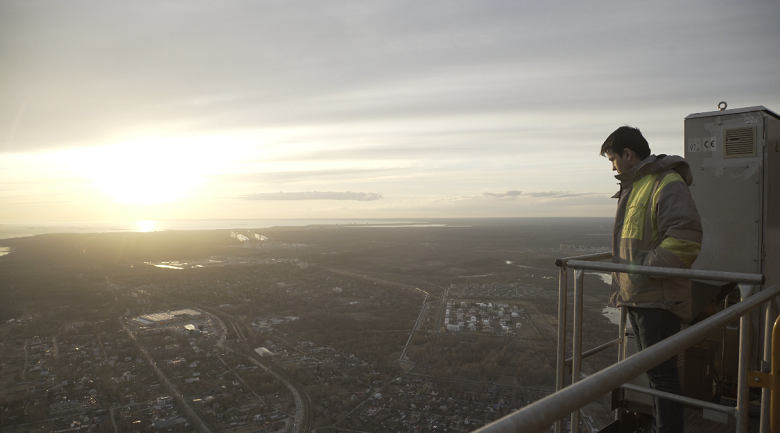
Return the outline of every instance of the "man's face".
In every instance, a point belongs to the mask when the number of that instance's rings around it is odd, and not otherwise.
[[[638,163],[636,155],[629,149],[625,149],[622,154],[617,154],[610,151],[607,152],[607,156],[609,160],[612,164],[612,170],[616,171],[620,174],[624,173],[628,171],[632,168]]]

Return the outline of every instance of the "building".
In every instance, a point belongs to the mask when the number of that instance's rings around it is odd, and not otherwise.
[[[190,309],[182,309],[178,310],[169,311],[153,313],[140,316],[133,319],[133,321],[144,326],[155,326],[176,323],[186,320],[193,319],[200,317],[202,313],[196,310]]]

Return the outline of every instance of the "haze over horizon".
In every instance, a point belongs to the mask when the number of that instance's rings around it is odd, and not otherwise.
[[[8,0],[0,3],[0,185],[0,223],[189,219],[510,217],[614,215],[615,182],[608,161],[597,154],[600,144],[618,125],[639,126],[655,153],[682,154],[684,116],[714,110],[723,99],[733,108],[761,105],[780,112],[780,3],[774,1],[658,2],[640,4],[600,1],[587,4],[447,1],[411,2],[159,2],[139,4]]]

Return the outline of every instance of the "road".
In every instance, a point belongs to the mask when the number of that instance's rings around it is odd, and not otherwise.
[[[404,346],[398,361],[403,362],[410,362],[406,359],[406,352],[415,332],[420,330],[428,311],[429,307],[427,300],[430,295],[428,292],[417,287],[402,283],[386,280],[357,273],[352,271],[348,271],[325,267],[320,267],[323,269],[335,273],[390,285],[399,286],[406,289],[410,289],[424,295],[424,297],[420,311],[412,330],[410,331],[408,340]],[[446,295],[447,291],[446,290],[443,299],[446,299]]]
[[[269,360],[263,360],[253,349],[249,344],[243,332],[240,327],[240,323],[233,320],[231,316],[224,314],[230,319],[227,319],[230,326],[234,329],[242,344],[243,348],[243,352],[238,352],[224,346],[224,333],[218,343],[219,346],[244,355],[259,367],[272,374],[286,386],[293,396],[295,403],[295,412],[293,416],[293,424],[292,433],[305,433],[310,431],[311,425],[310,397],[306,392],[304,387],[292,380],[284,369]],[[225,330],[227,330],[227,325],[218,319]]]
[[[392,281],[386,280],[357,273],[352,271],[348,271],[331,268],[315,265],[310,266],[317,266],[322,269],[331,272],[344,275],[363,279],[384,284],[392,285],[397,286],[415,291],[426,296],[430,296],[428,292],[417,287],[413,286],[403,283]]]
[[[189,307],[195,308],[207,314],[220,325],[220,336],[216,344],[219,348],[243,355],[259,367],[274,375],[289,389],[293,396],[296,408],[293,417],[293,424],[292,433],[305,433],[311,431],[310,398],[303,387],[295,382],[289,377],[284,369],[269,361],[267,365],[259,360],[262,359],[250,346],[240,327],[240,322],[236,321],[232,315],[187,300],[176,299]],[[229,332],[231,328],[243,346],[241,351],[234,350],[225,345]]]
[[[399,358],[399,361],[404,362],[410,362],[406,359],[406,352],[414,334],[414,332],[419,330],[427,314],[429,306],[427,302],[427,293],[423,301],[421,309],[419,314],[412,329],[409,334],[409,337],[405,345]]]
[[[118,322],[139,350],[146,363],[155,374],[160,383],[173,398],[179,408],[190,423],[203,433],[211,433],[211,431],[189,404],[189,400],[184,397],[175,385],[157,366],[154,360],[145,347],[140,343],[135,335],[125,322],[125,314],[119,318]]]
[[[228,314],[221,311],[214,311],[210,308],[188,301],[178,299],[185,304],[203,311],[216,321],[221,329],[221,335],[216,345],[220,348],[244,355],[257,366],[276,376],[278,380],[282,381],[292,394],[295,402],[295,411],[293,418],[292,433],[306,433],[311,431],[311,400],[304,387],[290,378],[285,369],[267,359],[260,357],[250,345],[241,328],[241,323]],[[323,269],[336,273],[412,290],[424,296],[420,311],[398,361],[409,363],[405,358],[407,349],[415,332],[421,329],[430,307],[427,300],[430,295],[426,290],[406,284],[363,275],[353,272],[327,268]],[[240,351],[229,348],[225,344],[230,329],[234,331],[242,346]],[[383,387],[375,389],[378,393]],[[362,406],[365,402],[357,406]],[[444,297],[446,300],[446,291]]]

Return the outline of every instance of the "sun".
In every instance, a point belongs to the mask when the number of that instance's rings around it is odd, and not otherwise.
[[[155,221],[150,221],[146,220],[144,221],[136,221],[138,227],[137,231],[142,232],[148,232],[155,231]]]
[[[103,191],[117,203],[138,204],[154,204],[175,201],[187,196],[193,189],[203,182],[204,175],[208,170],[210,152],[203,153],[199,152],[199,146],[188,146],[184,143],[168,140],[145,140],[93,148],[82,155],[81,162],[85,175],[92,179],[94,185]]]

